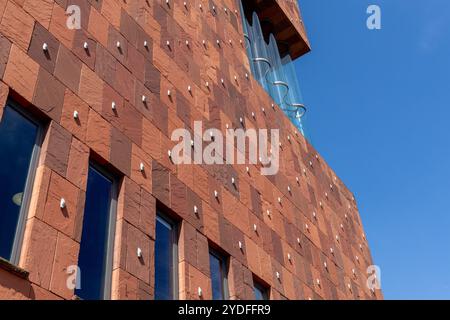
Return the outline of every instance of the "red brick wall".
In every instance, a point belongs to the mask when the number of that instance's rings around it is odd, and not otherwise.
[[[341,181],[293,126],[253,78],[246,79],[245,74],[250,74],[245,49],[239,41],[243,39],[237,2],[233,0],[216,0],[217,14],[211,13],[212,1],[189,0],[187,10],[181,0],[170,0],[170,7],[162,0],[149,1],[95,0],[0,0],[0,117],[8,95],[17,99],[27,108],[46,116],[48,124],[34,183],[19,266],[29,272],[29,282],[0,269],[0,298],[71,299],[74,293],[66,288],[67,267],[78,262],[89,158],[94,157],[111,166],[123,176],[119,190],[117,224],[115,240],[112,288],[112,299],[148,299],[153,297],[154,231],[157,199],[182,219],[179,243],[179,290],[181,299],[198,299],[197,288],[202,287],[205,299],[211,298],[208,259],[208,241],[230,254],[229,283],[231,299],[252,299],[252,273],[270,285],[272,299],[326,299],[381,298],[381,293],[372,294],[366,287],[366,268],[372,261],[354,199]],[[258,166],[251,166],[248,174],[243,165],[173,165],[166,152],[175,144],[170,139],[173,129],[185,127],[191,130],[194,121],[202,120],[205,126],[225,129],[226,124],[237,128],[241,116],[247,128],[279,128],[281,136],[280,172],[275,176],[261,177]],[[69,3],[81,6],[82,30],[66,29],[65,8]],[[61,197],[67,200],[67,214],[63,215],[58,207]],[[143,250],[144,263],[140,263],[136,255],[137,246]],[[73,110],[79,111],[79,123],[73,120]],[[48,58],[43,54],[43,42],[48,44]],[[112,100],[117,103],[117,115],[111,109]],[[145,175],[138,170],[141,162],[145,163]],[[219,202],[214,198],[213,190],[219,190]],[[195,204],[200,209],[197,217],[192,210]],[[142,104],[141,96],[146,94],[148,103]],[[89,46],[89,53],[82,47],[85,41]],[[121,52],[116,47],[116,41],[121,41]],[[236,177],[236,187],[231,184],[231,177]]]

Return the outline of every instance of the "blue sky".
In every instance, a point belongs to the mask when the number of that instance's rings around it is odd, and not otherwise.
[[[299,0],[313,51],[296,62],[305,102],[309,109],[306,121],[307,134],[315,147],[355,194],[375,263],[381,267],[383,291],[386,299],[450,299],[450,41],[450,1],[446,0]],[[371,4],[380,5],[382,14],[382,30],[369,31],[366,26],[366,9]]]

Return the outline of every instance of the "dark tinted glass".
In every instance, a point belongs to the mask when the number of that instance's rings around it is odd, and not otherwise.
[[[113,182],[91,166],[89,169],[83,225],[82,235],[80,247],[79,261],[81,288],[76,290],[75,294],[81,298],[87,300],[98,300],[104,298],[106,263],[107,252],[108,248],[109,228]]]
[[[254,285],[254,290],[255,300],[268,300],[268,290],[263,286],[255,282]]]
[[[38,125],[34,123],[10,107],[6,107],[3,112],[3,116],[0,125],[0,257],[10,260],[21,208],[23,200],[28,173],[33,152],[36,142],[38,130]]]
[[[174,273],[175,272],[174,265],[174,251],[175,237],[173,225],[162,218],[158,216],[156,222],[155,256],[155,300],[170,300],[174,299]]]
[[[214,253],[210,253],[210,271],[212,287],[212,296],[213,300],[225,300],[225,264],[224,260]]]

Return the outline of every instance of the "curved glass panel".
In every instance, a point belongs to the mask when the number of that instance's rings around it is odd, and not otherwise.
[[[271,95],[274,100],[280,107],[284,108],[285,98],[289,90],[289,86],[285,77],[283,68],[278,48],[277,43],[272,33],[269,38],[269,43],[267,47],[269,54],[269,59],[271,63],[272,67],[270,71],[270,78],[272,82],[272,95]]]
[[[264,38],[259,20],[257,14],[253,12],[252,19],[252,24],[249,29],[250,46],[252,51],[254,74],[255,77],[265,90],[269,92],[270,88],[269,82],[267,80],[267,75],[271,68],[268,50]]]
[[[244,13],[243,6],[241,1],[240,6],[247,51],[250,63],[251,70],[255,78],[272,98],[274,101],[285,113],[302,134],[304,133],[302,118],[306,110],[303,103],[303,99],[295,69],[290,54],[281,58],[277,42],[273,34],[269,34],[269,44],[265,41],[258,16],[254,11],[252,15],[252,21],[248,21]]]
[[[253,53],[251,47],[251,43],[250,39],[253,38],[253,34],[249,34],[252,32],[249,22],[244,18],[242,22],[243,22],[244,41],[246,50],[247,50],[247,55],[249,60],[249,64],[251,69],[252,74],[255,74],[253,63]],[[239,2],[240,6],[240,12],[244,12],[243,6],[241,1]]]

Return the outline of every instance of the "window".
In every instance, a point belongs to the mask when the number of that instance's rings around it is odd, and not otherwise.
[[[265,286],[261,284],[261,283],[254,279],[254,290],[255,300],[269,300],[269,289]]]
[[[86,300],[95,300],[108,299],[110,295],[110,289],[112,261],[112,252],[114,237],[115,218],[116,206],[116,187],[115,180],[100,169],[92,163],[89,168],[84,216],[79,258],[80,278],[81,288],[76,290],[75,294],[79,297]]]
[[[8,102],[3,112],[3,116],[0,125],[0,257],[17,264],[23,235],[23,229],[31,188],[33,182],[35,170],[35,164],[39,151],[39,144],[41,128],[39,124],[33,120],[14,105]]]
[[[220,255],[214,251],[210,250],[210,272],[212,288],[212,300],[224,300],[228,298],[227,275],[227,265],[225,259]]]
[[[178,294],[177,280],[178,278],[177,265],[178,261],[177,248],[177,229],[172,220],[165,217],[158,213],[156,220],[155,252],[155,300],[172,300],[177,298]]]
[[[280,33],[275,32],[275,24],[269,17],[263,17],[262,21],[256,12],[257,8],[255,1],[246,1],[240,0],[240,7],[246,48],[252,74],[264,89],[304,135],[304,116],[306,111],[297,76],[289,46],[284,40],[280,39]],[[280,52],[280,48],[287,47],[287,49]],[[266,30],[272,30],[272,33]]]

